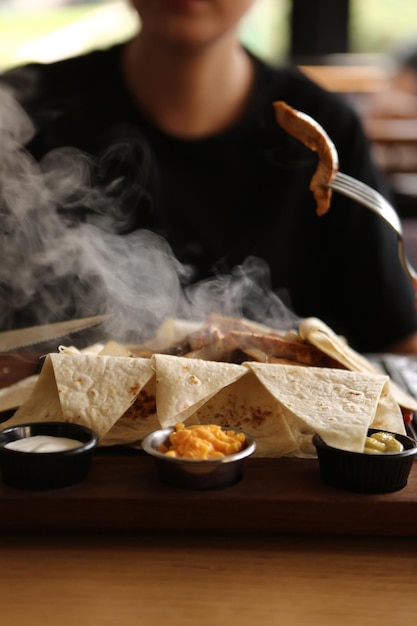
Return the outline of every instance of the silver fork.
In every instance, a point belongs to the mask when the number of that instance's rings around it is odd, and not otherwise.
[[[417,292],[417,273],[408,259],[405,250],[402,225],[399,217],[393,206],[377,191],[360,181],[348,175],[338,172],[329,184],[330,188],[350,198],[367,207],[387,222],[395,232],[398,238],[398,252],[400,261],[404,270],[411,280],[415,291]]]

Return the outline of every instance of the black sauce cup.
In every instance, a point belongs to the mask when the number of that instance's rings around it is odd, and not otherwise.
[[[98,436],[93,430],[81,425],[63,422],[44,422],[40,423],[31,423],[14,426],[0,431],[0,466],[3,482],[9,486],[22,489],[35,490],[44,490],[64,487],[79,482],[85,478],[89,470],[94,450],[98,443]],[[72,449],[54,452],[30,452],[11,449],[5,446],[9,443],[37,435],[43,435],[68,438],[79,441],[81,445]]]
[[[417,454],[417,443],[413,438],[401,434],[391,433],[403,446],[403,451],[396,453],[373,454],[347,451],[327,445],[318,434],[314,434],[313,441],[316,448],[322,479],[328,485],[345,490],[360,493],[379,494],[393,492],[403,489],[407,484],[410,472]],[[368,429],[368,436],[377,432],[389,432],[379,429]]]

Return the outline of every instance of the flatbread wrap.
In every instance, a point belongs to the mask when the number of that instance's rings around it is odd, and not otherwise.
[[[321,320],[317,318],[307,318],[302,320],[299,326],[299,331],[301,338],[307,341],[351,371],[375,374],[377,375],[382,373],[377,366],[372,363],[365,357],[353,350],[343,337],[339,336],[327,325]],[[399,405],[406,409],[413,411],[417,411],[417,400],[398,386],[395,382],[391,380],[390,387],[390,392]]]
[[[376,371],[319,320],[312,318],[300,324],[300,339],[289,337],[286,356],[302,355],[302,363],[271,362],[249,360],[249,354],[261,352],[264,360],[270,358],[267,351],[282,352],[285,348],[285,337],[268,332],[264,335],[234,329],[228,332],[244,359],[238,363],[213,361],[195,357],[156,353],[148,357],[132,356],[130,350],[109,344],[98,352],[86,353],[68,348],[47,356],[38,379],[32,381],[25,399],[12,418],[3,423],[4,427],[25,422],[59,420],[85,424],[97,432],[101,445],[139,445],[144,436],[157,429],[181,423],[217,424],[246,432],[257,441],[256,456],[316,456],[311,437],[317,431],[328,444],[358,451],[363,444],[367,430],[371,426],[400,433],[405,431],[400,405],[388,376]],[[207,346],[207,337],[214,337],[213,332],[193,337],[192,354]],[[339,367],[322,366],[322,355],[327,357]],[[305,342],[311,341],[312,352]],[[312,357],[321,366],[311,363]]]
[[[158,418],[163,428],[172,426],[179,422],[184,422],[201,406],[221,390],[245,375],[248,371],[244,366],[232,363],[225,363],[165,355],[153,355],[152,360],[156,375],[156,395]]]
[[[255,363],[251,362],[246,364],[254,373],[265,388],[279,403],[288,425],[297,441],[298,445],[294,453],[299,456],[314,454],[311,442],[312,436],[316,431],[328,445],[359,452],[363,450],[367,431],[376,421],[386,427],[387,419],[394,432],[404,433],[404,424],[400,408],[395,403],[388,407],[384,404],[379,408],[381,398],[385,401],[389,396],[388,390],[389,380],[388,376],[358,373],[336,369]]]
[[[94,429],[102,441],[122,415],[126,413],[154,373],[149,359],[122,357],[100,356],[89,354],[49,354],[46,359],[38,380],[29,399],[19,408],[11,419],[7,421],[7,426],[27,422],[62,420],[83,424]]]

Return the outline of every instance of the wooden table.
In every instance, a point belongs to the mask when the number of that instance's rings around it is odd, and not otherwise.
[[[247,626],[269,625],[296,626],[412,626],[416,621],[417,585],[417,466],[413,471],[408,488],[394,495],[366,497],[340,493],[322,484],[314,460],[277,459],[281,464],[271,472],[274,459],[248,460],[241,483],[221,493],[175,495],[171,489],[158,483],[152,459],[102,454],[95,458],[86,482],[52,493],[25,493],[0,484],[0,588],[1,624],[16,626]],[[222,515],[230,532],[219,531]],[[159,519],[157,532],[148,530]],[[355,534],[355,530],[362,532],[368,528],[368,536]],[[291,527],[298,534],[288,534]]]
[[[343,94],[370,94],[384,90],[389,87],[389,77],[384,68],[374,65],[346,65],[338,64],[336,65],[300,65],[299,69],[304,73],[312,80],[316,82],[326,89]]]
[[[414,146],[417,142],[417,118],[376,118],[374,119],[364,119],[364,126],[368,136],[373,142],[382,143],[393,146],[401,144]]]
[[[2,535],[0,542],[1,565],[0,588],[2,623],[11,625],[50,626],[127,626],[140,624],[146,626],[236,626],[280,625],[291,626],[412,626],[416,620],[417,539],[298,537],[246,535],[107,534],[21,535]]]
[[[114,457],[104,455],[95,459],[88,479],[79,485],[44,493],[19,491],[2,485],[0,497],[0,597],[2,620],[9,625],[52,626],[138,626],[163,626],[256,626],[260,624],[293,626],[414,626],[417,595],[417,502],[414,495],[417,476],[414,471],[409,485],[396,495],[362,496],[344,493],[321,484],[313,460],[276,459],[277,467],[287,477],[288,487],[268,497],[260,485],[259,475],[270,476],[274,459],[249,459],[241,484],[215,492],[182,491],[158,483],[152,458]],[[369,535],[351,534],[352,527]],[[395,528],[409,536],[394,536]],[[220,531],[222,519],[229,532]],[[145,530],[154,523],[158,532]]]
[[[178,532],[211,534],[221,532],[262,534],[361,535],[417,538],[417,461],[412,469],[407,486],[402,490],[389,494],[359,494],[347,492],[326,485],[321,479],[317,459],[271,459],[255,458],[246,460],[241,481],[226,489],[199,491],[176,488],[160,482],[153,459],[139,451],[123,454],[110,451],[97,452],[86,480],[66,488],[33,492],[11,488],[0,482],[0,533],[36,531],[40,533],[69,532],[117,533]]]

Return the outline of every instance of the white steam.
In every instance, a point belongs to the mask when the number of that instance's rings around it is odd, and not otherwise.
[[[89,156],[72,149],[54,150],[38,165],[22,147],[33,134],[33,128],[26,115],[7,92],[0,91],[0,331],[15,326],[29,325],[102,313],[111,314],[106,333],[117,340],[142,340],[147,338],[168,315],[197,320],[214,311],[228,315],[246,315],[279,328],[292,328],[296,318],[269,289],[267,266],[258,259],[249,259],[232,273],[185,288],[181,287],[193,269],[182,266],[176,259],[166,241],[156,234],[144,229],[121,236],[117,202],[110,188],[95,188],[91,181],[91,162]],[[93,209],[93,220],[79,221],[77,211],[86,206]]]

